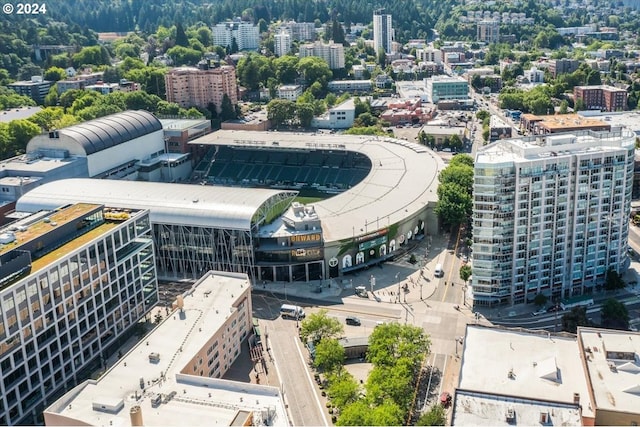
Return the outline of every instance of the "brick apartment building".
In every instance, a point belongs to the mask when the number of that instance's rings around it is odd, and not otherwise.
[[[597,109],[610,112],[627,110],[627,97],[628,95],[626,90],[617,88],[612,86],[600,85],[594,86],[578,86],[574,87],[574,97],[575,101],[582,100],[584,103],[584,108],[588,110]]]
[[[202,107],[207,107],[208,103],[213,103],[220,112],[223,98],[226,93],[234,106],[237,104],[238,98],[235,67],[231,66],[225,65],[216,68],[206,69],[200,69],[192,67],[185,67],[175,68],[171,70],[165,75],[166,91],[167,101],[176,103],[182,107],[189,107],[193,106]]]

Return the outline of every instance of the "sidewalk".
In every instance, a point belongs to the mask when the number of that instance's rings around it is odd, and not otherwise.
[[[592,294],[595,306],[599,305],[605,301],[612,298],[620,300],[634,296],[640,296],[640,261],[632,260],[628,270],[622,275],[624,280],[627,285],[625,288],[615,291],[602,291]],[[492,308],[486,307],[478,307],[475,311],[480,312],[487,320],[499,320],[512,318],[516,320],[520,317],[525,316],[530,317],[531,313],[539,309],[539,307],[532,303],[520,304],[513,306],[504,305]],[[552,305],[552,302],[547,302],[546,307]],[[559,316],[564,312],[560,311]]]
[[[369,298],[385,304],[412,303],[430,298],[436,290],[438,280],[433,278],[433,272],[441,256],[445,254],[447,250],[448,235],[426,236],[412,248],[395,259],[373,267],[339,278],[306,282],[268,282],[254,286],[254,291],[276,294],[286,300],[290,298],[300,298],[337,303],[341,303],[343,299],[355,295],[355,286],[365,286],[370,292],[373,287],[373,296],[369,291]],[[409,259],[413,253],[417,261],[413,264],[409,263]]]

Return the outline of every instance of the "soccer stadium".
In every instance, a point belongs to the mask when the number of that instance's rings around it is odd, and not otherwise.
[[[433,210],[437,197],[436,192],[438,171],[444,167],[442,160],[430,150],[418,144],[393,138],[328,134],[268,132],[220,131],[192,141],[205,156],[195,169],[194,178],[204,184],[257,188],[294,190],[299,192],[297,201],[281,216],[258,230],[255,252],[258,279],[282,281],[311,280],[337,276],[382,262],[395,256],[399,249],[438,227]]]
[[[17,210],[29,212],[58,208],[63,205],[77,202],[104,203],[112,207],[150,209],[159,275],[196,276],[208,269],[245,272],[256,281],[306,281],[333,278],[383,262],[401,253],[409,245],[438,227],[434,212],[438,172],[444,167],[442,160],[427,148],[416,143],[386,137],[304,133],[260,132],[221,130],[191,141],[196,162],[191,184],[182,184],[80,179],[62,180],[46,184],[29,192],[19,200]]]

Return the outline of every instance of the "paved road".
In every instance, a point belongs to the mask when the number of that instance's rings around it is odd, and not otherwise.
[[[561,331],[562,327],[562,317],[567,311],[562,311],[554,313],[550,313],[539,316],[532,316],[528,314],[517,316],[498,319],[493,319],[493,323],[511,327],[521,327],[531,329],[542,329],[550,331]],[[640,317],[640,296],[632,295],[619,300],[626,305],[631,319],[636,319]],[[587,315],[596,325],[600,320],[600,314],[601,306],[595,305],[587,309]]]
[[[303,349],[297,333],[295,321],[278,318],[271,323],[272,328],[269,334],[268,344],[273,354],[278,375],[281,381],[281,386],[284,391],[284,396],[291,418],[292,425],[309,426],[328,425],[326,417],[307,367],[308,359],[306,350]]]

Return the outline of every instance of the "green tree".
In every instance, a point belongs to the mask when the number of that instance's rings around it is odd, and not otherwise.
[[[371,409],[364,399],[361,399],[345,406],[341,411],[336,423],[337,426],[361,426],[374,425],[369,422]],[[399,425],[398,423],[389,425]]]
[[[276,128],[284,124],[291,123],[295,119],[296,113],[296,105],[292,101],[281,99],[272,99],[267,105],[267,117]]]
[[[25,106],[34,106],[35,102],[31,98],[27,96],[19,95],[11,89],[3,87],[0,87],[0,109],[4,109],[20,107]]]
[[[8,128],[9,134],[12,141],[12,145],[14,154],[24,153],[27,143],[36,135],[40,134],[41,130],[39,126],[28,120],[24,119],[18,119],[8,122]]]
[[[0,122],[0,158],[4,159],[9,158],[15,156],[15,150],[13,144],[13,140],[9,131],[9,127],[7,123]]]
[[[314,108],[312,103],[296,103],[296,114],[298,118],[300,125],[304,128],[309,128],[313,119],[314,115]]]
[[[6,69],[0,68],[0,86],[5,86],[13,81],[9,73]]]
[[[260,33],[264,33],[268,31],[268,24],[266,20],[262,18],[258,20],[258,24],[259,30]]]
[[[140,47],[135,45],[131,43],[119,43],[115,48],[115,53],[116,57],[122,59],[130,57],[131,58],[139,58],[140,54]]]
[[[287,55],[280,57],[273,59],[273,66],[275,70],[275,74],[276,78],[280,83],[284,84],[288,84],[293,83],[298,76],[297,66],[298,64],[298,57],[291,55]]]
[[[328,65],[323,59],[313,56],[308,56],[300,59],[297,65],[297,69],[300,74],[308,84],[319,82],[324,91],[333,74]]]
[[[441,171],[438,177],[441,184],[448,183],[455,183],[464,189],[468,194],[472,194],[474,178],[473,168],[466,165],[451,164]],[[453,158],[459,157],[457,155]]]
[[[562,316],[562,327],[563,331],[572,333],[576,333],[578,326],[589,326],[590,324],[587,315],[586,307],[573,307],[570,312],[566,313]]]
[[[621,289],[625,287],[625,283],[621,276],[618,272],[613,269],[609,269],[607,272],[604,286],[606,290],[614,290]]]
[[[146,67],[143,61],[138,58],[129,57],[125,57],[123,61],[120,64],[118,68],[120,73],[124,74],[131,70],[136,69],[145,69]]]
[[[187,36],[184,30],[182,23],[178,23],[177,25],[176,23],[176,37],[175,42],[177,46],[188,47],[189,47],[189,41]]]
[[[387,60],[385,51],[383,50],[385,49],[380,49],[377,54],[377,63],[383,70],[386,66],[386,60]]]
[[[341,410],[346,406],[358,400],[360,392],[360,388],[354,377],[342,367],[338,370],[330,374],[328,378],[329,387],[327,389],[327,394],[331,400],[332,404]]]
[[[468,219],[472,212],[473,201],[471,196],[464,187],[452,182],[439,184],[437,191],[439,199],[436,206],[435,211],[444,225],[454,226],[463,223]]]
[[[231,100],[227,94],[224,94],[223,97],[220,110],[220,120],[224,121],[236,119],[237,118],[235,108],[232,103]]]
[[[59,94],[58,96],[57,84],[53,84],[50,88],[47,94],[44,99],[44,104],[46,107],[55,106],[58,104]]]
[[[474,164],[474,160],[473,159],[470,155],[466,154],[460,154],[455,156],[450,160],[449,165],[450,166],[455,166],[464,165],[473,168]]]
[[[250,53],[241,59],[238,63],[236,73],[241,85],[251,91],[255,91],[259,89],[261,82],[267,82],[270,77],[275,77],[275,73],[273,70],[272,64],[269,59],[261,55],[254,53]]]
[[[416,424],[418,426],[445,426],[446,420],[446,415],[444,407],[440,404],[434,404],[428,412],[424,413],[418,420]]]
[[[358,116],[357,117],[354,122],[354,126],[366,127],[370,126],[374,126],[377,124],[378,120],[375,116],[368,112],[364,112]]]
[[[534,300],[533,301],[536,306],[540,307],[544,306],[547,302],[548,301],[548,297],[544,294],[542,293],[538,293],[534,298]]]
[[[460,275],[461,280],[466,283],[468,281],[472,274],[472,270],[471,266],[467,265],[464,265],[460,267],[459,275]]]
[[[336,339],[326,338],[322,338],[315,348],[314,366],[324,372],[331,372],[343,366],[345,358],[345,351],[343,346]]]
[[[371,410],[369,423],[364,425],[381,426],[395,426],[403,424],[405,411],[397,403],[390,401],[386,401],[381,404],[376,406]]]
[[[484,121],[485,119],[490,117],[490,115],[489,111],[485,110],[480,110],[476,113],[476,117],[481,121]]]
[[[381,405],[386,401],[392,401],[404,408],[408,408],[413,395],[413,387],[412,380],[415,374],[414,367],[408,358],[402,357],[394,361],[393,365],[380,365],[376,364],[370,373],[365,385],[367,400],[375,406]]]
[[[377,326],[373,331],[369,338],[369,344],[367,358],[372,364],[391,366],[395,365],[398,359],[405,358],[411,361],[411,365],[415,367],[419,366],[424,354],[428,352],[430,347],[430,340],[424,333],[423,329],[410,325],[402,325],[398,323],[389,323]]]
[[[77,53],[72,56],[72,61],[76,69],[85,65],[92,65],[96,66],[101,65],[110,65],[110,56],[107,50],[104,46],[91,46],[83,48]]]
[[[167,50],[166,54],[172,58],[176,66],[185,65],[194,65],[198,63],[202,57],[202,53],[200,51],[186,47],[180,46],[175,46]]]
[[[322,309],[317,312],[311,314],[301,322],[301,331],[300,333],[302,340],[306,342],[310,339],[315,343],[319,342],[323,339],[335,338],[341,335],[344,331],[344,327],[338,320],[327,315],[328,311],[326,309]]]
[[[126,105],[126,109],[137,110],[144,110],[152,112],[155,112],[158,104],[162,100],[155,95],[151,95],[143,91],[133,91],[135,92],[125,93],[124,100]]]
[[[43,76],[44,80],[52,81],[55,82],[66,79],[67,77],[65,70],[62,68],[53,66],[49,68],[45,71]]]
[[[325,100],[326,106],[330,108],[336,105],[337,103],[337,98],[335,94],[331,93],[329,93],[325,98]]]
[[[204,46],[210,46],[213,39],[211,30],[208,26],[204,25],[199,27],[198,27],[194,35]],[[221,58],[225,55],[220,55]]]
[[[568,112],[568,103],[566,100],[562,100],[560,104],[559,110],[559,114],[567,114]]]
[[[604,302],[601,307],[601,327],[622,330],[628,330],[630,317],[626,306],[621,302],[611,298]]]
[[[174,103],[170,103],[166,101],[160,101],[157,106],[156,111],[158,115],[169,116],[176,116],[179,114],[180,108],[178,104]]]
[[[63,108],[59,107],[46,107],[41,110],[27,119],[37,125],[41,128],[48,131],[54,128],[54,123],[62,118],[64,112]]]

